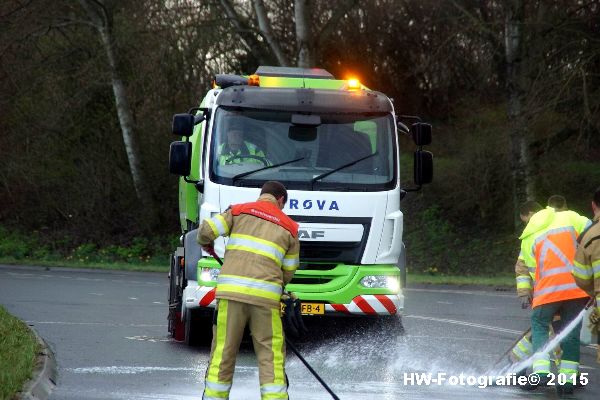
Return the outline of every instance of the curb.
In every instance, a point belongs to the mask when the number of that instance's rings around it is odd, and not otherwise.
[[[31,325],[27,325],[30,330],[34,335],[40,347],[32,374],[32,378],[24,384],[20,392],[17,393],[17,398],[21,400],[46,400],[50,395],[56,385],[57,375],[57,366],[53,352],[46,343]]]

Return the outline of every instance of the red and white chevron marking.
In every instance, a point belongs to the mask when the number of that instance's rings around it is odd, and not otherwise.
[[[326,304],[325,310],[331,312],[340,312],[349,314],[368,315],[395,315],[398,311],[400,303],[399,295],[362,295],[354,298],[350,304]]]
[[[209,307],[214,308],[216,305],[215,294],[216,296],[216,288],[204,286],[200,286],[198,290],[196,295],[199,300],[199,306],[204,307]]]

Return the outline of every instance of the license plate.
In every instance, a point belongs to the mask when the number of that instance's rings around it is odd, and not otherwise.
[[[325,305],[321,303],[301,303],[301,314],[306,315],[317,315],[324,314],[325,312]],[[281,303],[281,308],[282,312],[285,311],[285,307],[284,303]]]
[[[321,303],[301,303],[301,312],[303,315],[307,315],[324,314],[325,312],[325,305]]]

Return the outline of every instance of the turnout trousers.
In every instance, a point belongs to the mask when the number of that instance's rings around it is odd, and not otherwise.
[[[220,400],[229,399],[237,354],[247,323],[251,332],[254,349],[258,360],[261,399],[288,399],[287,389],[288,384],[284,369],[285,355],[285,342],[280,312],[280,308],[271,308],[249,304],[231,300],[219,299],[216,314],[216,325],[213,325],[213,338],[209,365],[206,373],[203,400]]]
[[[579,313],[583,310],[587,301],[586,297],[578,299],[567,300],[551,303],[541,305],[534,308],[531,316],[532,336],[532,342],[533,352],[535,353],[543,347],[548,340],[549,336],[549,327],[555,314],[558,313],[561,318],[561,326],[565,327],[576,318]],[[567,382],[572,383],[570,377],[578,372],[580,356],[580,338],[581,322],[561,341],[562,358],[557,372],[567,374]],[[533,367],[533,372],[541,374],[550,374],[550,360],[548,354],[538,354],[534,360]]]

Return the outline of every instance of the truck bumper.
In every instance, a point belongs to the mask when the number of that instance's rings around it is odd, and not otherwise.
[[[360,265],[315,263],[301,268],[297,271],[291,283],[287,285],[286,289],[296,294],[302,302],[325,304],[325,314],[333,316],[356,315],[376,315],[385,316],[401,314],[404,308],[404,296],[400,287],[400,270],[394,265]],[[195,281],[189,280],[183,295],[185,309],[212,308],[216,306],[214,281]],[[219,268],[217,262],[211,258],[204,258],[199,261],[199,268]],[[381,278],[387,283],[378,287],[368,287],[363,285],[363,279],[376,279]],[[197,277],[204,276],[199,269]]]
[[[333,313],[337,313],[357,315],[395,315],[403,313],[404,303],[404,297],[401,293],[394,295],[361,295],[357,296],[348,304],[325,304],[325,310],[327,314]]]
[[[401,293],[394,295],[360,295],[353,298],[351,302],[347,304],[329,304],[325,303],[325,313],[343,315],[343,314],[354,315],[396,315],[402,313],[404,306],[404,297]],[[217,288],[208,286],[199,286],[195,281],[187,286],[184,291],[185,309],[194,309],[203,307],[208,308],[215,308],[216,304],[215,294]]]
[[[183,293],[184,305],[186,309],[196,309],[202,307],[211,308],[215,308],[216,304],[215,293],[216,295],[216,287],[198,285],[197,281],[189,281]]]

